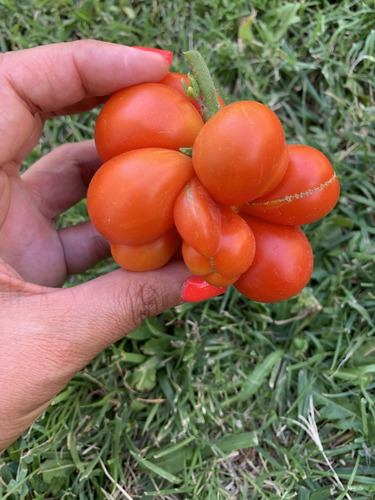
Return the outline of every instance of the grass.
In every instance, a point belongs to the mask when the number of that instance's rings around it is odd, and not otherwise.
[[[374,99],[375,1],[317,0],[295,2],[226,0],[186,2],[83,0],[49,1],[3,0],[0,9],[0,48],[4,51],[60,41],[94,38],[133,45],[151,45],[174,51],[174,71],[188,71],[178,50],[200,49],[226,102],[253,98],[273,107],[283,123],[288,142],[301,142],[317,147],[331,159],[343,187],[338,205],[327,218],[305,228],[315,253],[315,267],[311,282],[299,296],[278,304],[268,305],[250,302],[231,289],[223,296],[198,305],[183,305],[145,323],[138,330],[105,351],[71,381],[42,417],[0,459],[0,497],[4,499],[186,499],[362,499],[375,498],[375,294],[375,214],[375,104]],[[27,164],[56,145],[91,137],[97,110],[78,117],[59,118],[47,124],[43,138]],[[86,218],[84,200],[60,218],[59,225],[73,224]],[[113,268],[110,260],[87,273],[70,279],[68,287]]]

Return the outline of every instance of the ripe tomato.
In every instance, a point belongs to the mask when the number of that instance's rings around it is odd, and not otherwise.
[[[197,134],[204,123],[198,111],[188,99],[175,90],[165,85],[154,83],[143,83],[119,91],[112,95],[102,108],[96,123],[94,136],[97,150],[100,157],[103,162],[124,152],[140,148],[157,147],[178,150],[182,147],[192,147]]]
[[[184,241],[182,247],[182,253],[185,263],[190,270],[195,274],[203,276],[209,284],[217,286],[226,286],[236,281],[242,273],[248,269],[254,259],[255,251],[255,241],[254,236],[251,230],[244,220],[237,214],[227,207],[221,207],[221,237],[219,247],[215,254],[208,257],[201,254],[190,245]]]
[[[339,183],[327,158],[320,152],[307,146],[287,145],[282,125],[274,112],[264,105],[253,101],[240,101],[226,106],[218,94],[221,109],[217,111],[216,101],[210,105],[210,96],[216,95],[213,86],[206,93],[209,77],[201,88],[207,99],[205,110],[203,101],[187,97],[182,81],[189,85],[189,76],[179,73],[170,73],[158,83],[144,83],[116,92],[104,105],[95,126],[95,141],[98,153],[104,163],[94,176],[88,189],[87,202],[88,212],[94,226],[110,243],[113,258],[122,267],[131,271],[149,271],[161,267],[178,254],[193,273],[204,278],[211,285],[225,287],[232,284],[245,296],[258,302],[275,302],[285,300],[300,292],[309,281],[313,268],[313,254],[309,243],[300,226],[317,220],[327,214],[336,204],[339,194]],[[206,73],[199,57],[190,52],[189,61],[198,80]],[[192,148],[192,159],[181,153],[181,148]]]
[[[220,205],[212,199],[197,177],[195,177],[187,183],[177,198],[174,209],[174,218],[177,229],[184,240],[198,252],[203,255],[209,257],[213,255],[217,252],[220,243],[221,235],[221,214]]]
[[[155,240],[141,245],[124,245],[116,243],[110,243],[112,256],[118,265],[127,270],[132,271],[149,271],[160,268],[170,260],[179,248],[181,244],[181,238],[176,229],[174,227]]]
[[[150,242],[158,238],[164,233],[170,230],[174,224],[173,211],[175,201],[181,189],[194,175],[191,158],[177,151],[156,148],[134,150],[120,155],[113,158],[100,167],[94,176],[89,186],[87,197],[87,205],[90,218],[94,226],[105,238],[114,243],[129,245],[138,245]]]
[[[252,101],[240,101],[228,105],[217,112],[200,130],[194,143],[193,154],[194,167],[198,177],[203,185],[215,200],[226,205],[236,205],[243,204],[268,193],[277,186],[286,172],[288,157],[287,146],[282,126],[276,115],[265,105]]]
[[[271,192],[240,207],[240,210],[273,222],[290,225],[302,225],[316,221],[328,214],[337,203],[340,191],[339,182],[331,164],[324,154],[314,148],[303,145],[288,145],[288,152],[289,159],[286,173],[280,183]]]
[[[300,292],[307,284],[311,276],[313,268],[313,253],[308,240],[301,228],[297,226],[288,226],[276,224],[256,218],[246,214],[240,214],[252,230],[255,237],[256,251],[252,264],[234,285],[243,295],[255,301],[268,303],[281,301],[289,298]]]

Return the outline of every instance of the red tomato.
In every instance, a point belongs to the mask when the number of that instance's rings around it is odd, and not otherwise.
[[[198,134],[194,144],[193,153],[193,159],[194,167],[198,177],[204,186],[215,200],[226,205],[237,205],[245,203],[266,194],[276,187],[284,175],[287,167],[288,155],[287,146],[282,126],[276,115],[266,106],[257,102],[249,101],[239,101],[224,107],[205,123]]]
[[[266,195],[240,207],[240,210],[273,222],[290,225],[301,225],[317,221],[329,213],[337,203],[340,191],[339,182],[329,160],[319,151],[311,147],[303,145],[290,145],[288,148],[289,160],[286,174],[276,188]]]
[[[160,268],[168,262],[179,248],[181,244],[181,238],[174,227],[155,240],[141,245],[124,245],[115,243],[111,243],[111,252],[114,259],[122,268],[131,271],[149,271]]]
[[[163,84],[178,91],[182,95],[188,98],[192,104],[196,107],[203,119],[202,110],[200,104],[197,99],[191,98],[187,96],[185,89],[182,83],[182,79],[189,87],[189,80],[188,75],[182,74],[183,73],[169,72],[159,83]],[[219,94],[217,94],[221,108],[225,106],[225,104],[223,100]]]
[[[177,151],[156,148],[134,150],[123,154],[111,159],[98,169],[89,186],[87,197],[88,213],[93,224],[98,231],[111,242],[129,245],[138,245],[153,241],[172,228],[174,224],[173,212],[175,200],[183,187],[194,175],[191,158]]]
[[[178,92],[168,86],[157,83],[143,83],[119,91],[111,96],[102,109],[97,120],[95,128],[95,141],[98,154],[103,162],[124,152],[140,148],[157,147],[178,150],[182,147],[192,147],[197,134],[204,123],[197,109],[185,98]]]
[[[185,241],[201,254],[209,257],[215,254],[219,246],[221,235],[221,214],[220,205],[214,201],[207,191],[202,185],[196,176],[183,188],[176,201],[174,209],[174,218],[176,226],[180,234]]]
[[[209,257],[202,255],[191,246],[184,241],[182,248],[182,252],[185,263],[190,270],[195,274],[203,276],[208,283],[217,286],[226,286],[236,281],[242,273],[248,269],[254,259],[255,251],[255,241],[254,236],[249,227],[240,216],[227,207],[221,207],[221,236],[219,248],[216,253]]]
[[[243,295],[255,301],[268,303],[281,301],[289,298],[300,292],[307,285],[313,270],[313,253],[307,238],[299,226],[287,226],[276,224],[256,218],[246,214],[240,214],[254,232],[256,247],[255,257],[251,265],[234,285]]]

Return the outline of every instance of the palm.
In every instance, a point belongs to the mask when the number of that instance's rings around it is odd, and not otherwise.
[[[99,163],[93,143],[89,141],[83,143],[67,145],[57,149],[37,162],[20,178],[16,164],[0,171],[0,188],[2,195],[0,205],[0,258],[10,265],[27,281],[49,286],[61,286],[69,273],[79,272],[89,267],[108,254],[108,246],[97,234],[89,223],[58,232],[55,227],[54,218],[85,196],[88,183]]]
[[[0,215],[5,218],[0,234],[0,256],[9,264],[25,279],[32,282],[52,286],[60,286],[66,278],[66,268],[63,249],[61,241],[51,219],[42,214],[38,205],[38,201],[29,190],[24,181],[19,177],[8,177],[3,195],[10,198],[10,203],[8,209]]]

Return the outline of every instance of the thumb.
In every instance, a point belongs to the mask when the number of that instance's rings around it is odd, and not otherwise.
[[[5,307],[0,309],[0,320],[3,330],[0,340],[0,390],[2,397],[0,408],[0,425],[3,429],[0,438],[0,453],[13,441],[38,417],[70,379],[92,359],[105,348],[139,326],[144,318],[156,315],[180,303],[182,294],[186,289],[186,280],[191,274],[181,261],[175,261],[156,271],[141,273],[131,273],[120,269],[74,288],[54,289],[26,283],[5,267],[1,276],[3,284],[0,294],[4,296]],[[224,291],[212,286],[211,297]],[[195,280],[192,286],[200,286]]]
[[[65,347],[62,351],[67,359],[63,360],[63,364],[70,363],[70,370],[74,373],[79,370],[104,349],[138,327],[144,319],[154,316],[181,303],[183,285],[191,273],[181,261],[173,261],[162,268],[150,272],[136,273],[119,269],[95,279],[69,289],[59,290],[50,294],[49,300],[59,319],[54,323],[62,326],[59,336],[59,342],[63,341]]]

